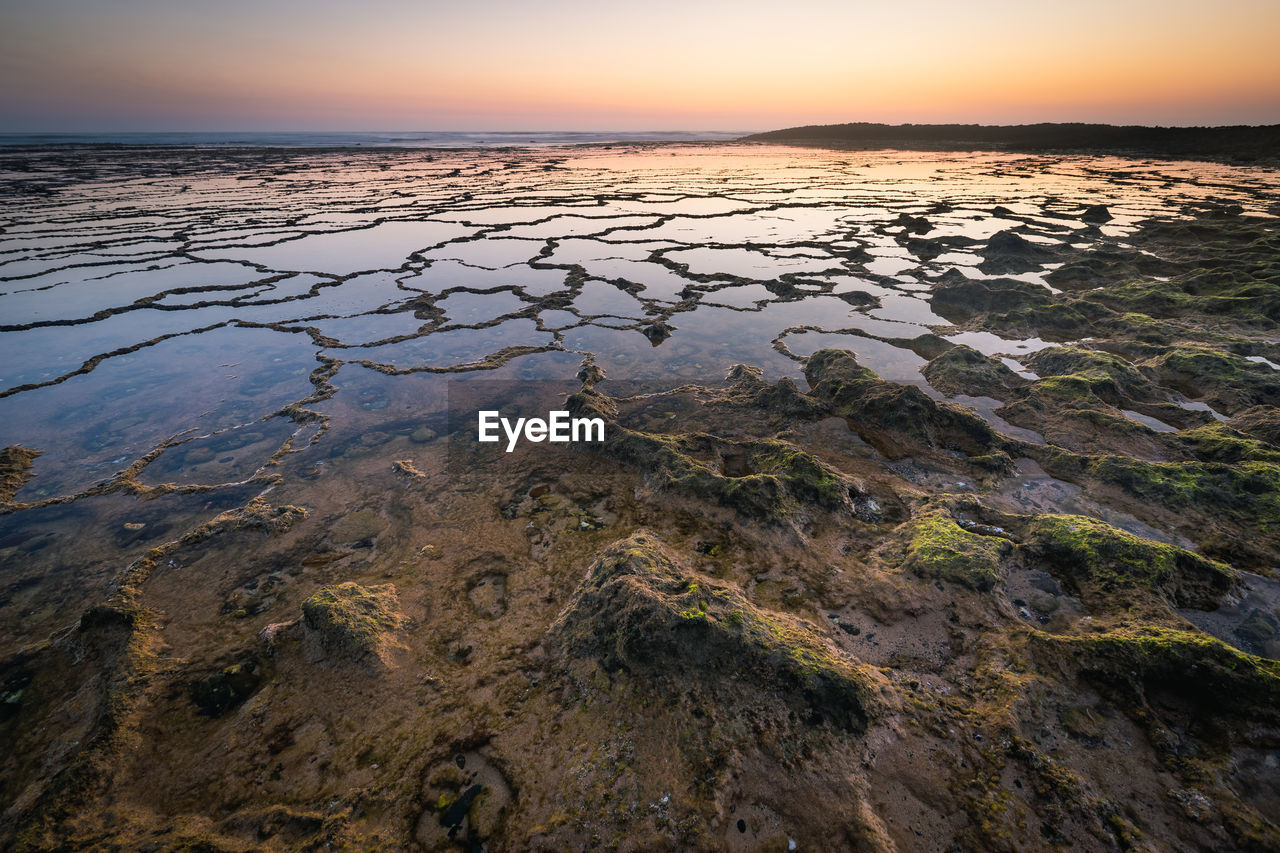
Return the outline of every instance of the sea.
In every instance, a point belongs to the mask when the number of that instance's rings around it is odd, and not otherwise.
[[[542,147],[618,143],[731,141],[746,135],[752,131],[500,131],[324,132],[130,132],[106,133],[0,133],[0,146],[26,147],[63,146],[277,147],[298,148],[318,147],[473,148]]]

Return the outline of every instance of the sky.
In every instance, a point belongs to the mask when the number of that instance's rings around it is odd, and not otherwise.
[[[1280,117],[1280,0],[1044,0],[1037,2],[938,0],[641,0],[471,0],[445,3],[423,0],[0,0],[0,132],[455,130],[762,130],[799,125],[849,122],[1009,124],[1060,121],[1174,125],[1275,124]]]

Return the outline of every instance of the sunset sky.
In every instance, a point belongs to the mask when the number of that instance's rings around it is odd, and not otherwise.
[[[653,0],[619,3],[602,0],[477,0],[443,3],[426,0],[368,0],[360,5],[332,0],[4,0],[0,5],[0,131],[317,130],[761,130],[801,124],[855,121],[1014,123],[1062,121],[1157,124],[1280,124],[1280,0],[1075,0],[1071,2],[794,0]]]

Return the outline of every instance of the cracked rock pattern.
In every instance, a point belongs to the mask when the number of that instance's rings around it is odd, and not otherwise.
[[[1280,632],[1280,390],[1279,178],[1262,168],[1080,156],[826,151],[754,145],[636,145],[534,150],[9,149],[0,152],[0,847],[55,848],[785,849],[798,838],[802,849],[1275,849]],[[469,441],[479,404],[534,414],[561,407],[605,419],[609,438],[595,447],[524,446],[510,455]]]

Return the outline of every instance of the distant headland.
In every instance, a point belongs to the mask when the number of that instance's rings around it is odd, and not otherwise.
[[[1122,126],[1079,123],[1048,123],[1006,126],[966,124],[904,124],[850,123],[846,124],[801,126],[744,136],[743,141],[780,143],[856,150],[892,148],[915,150],[996,150],[1043,153],[1114,153],[1152,157],[1204,159],[1254,163],[1268,162],[1280,164],[1280,124],[1260,126],[1175,127]]]

